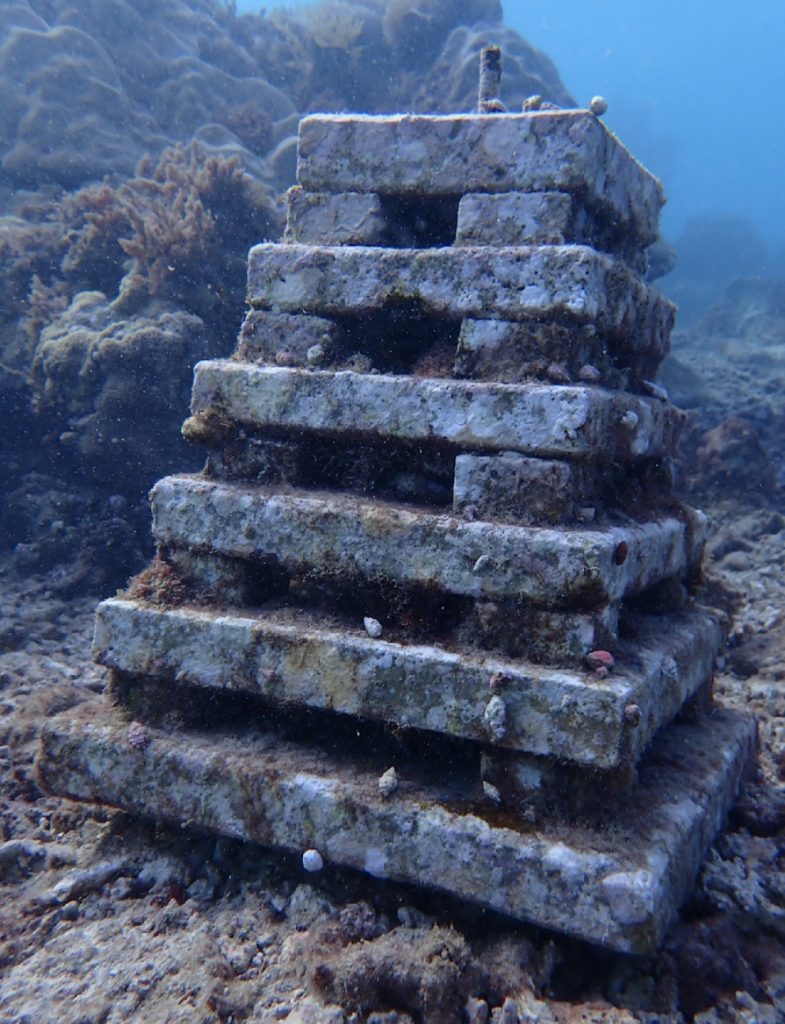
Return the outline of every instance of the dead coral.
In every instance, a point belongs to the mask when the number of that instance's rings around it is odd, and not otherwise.
[[[688,482],[691,491],[704,498],[708,495],[715,497],[743,492],[747,501],[765,502],[777,489],[774,467],[754,423],[743,417],[731,416],[712,429],[692,440],[694,445]]]
[[[306,101],[314,65],[314,45],[303,23],[294,12],[283,8],[271,10],[264,18],[264,52],[257,53],[257,58],[268,79],[274,84],[280,84],[291,94],[298,108],[302,108]]]
[[[203,316],[229,300],[241,308],[245,257],[248,246],[265,237],[278,237],[282,226],[269,191],[243,171],[238,158],[209,155],[201,146],[169,147],[155,163],[148,155],[140,163],[135,177],[116,187],[106,181],[20,211],[29,219],[9,221],[0,235],[0,262],[15,317],[36,317],[32,306],[46,296],[63,300],[51,312],[58,312],[79,291],[100,291],[111,297],[119,290],[118,314],[137,308],[151,299],[164,299]],[[231,116],[245,117],[248,130],[264,134],[270,128],[263,114],[251,126],[248,111],[238,107]]]
[[[193,146],[189,151],[174,146],[166,150],[155,169],[147,157],[141,162],[135,179],[121,187],[120,193],[130,221],[131,233],[120,241],[123,251],[135,261],[122,283],[121,305],[132,306],[140,294],[149,297],[174,297],[180,279],[190,264],[210,259],[215,243],[215,217],[206,207],[200,193],[211,174],[232,174],[237,166],[219,168],[211,159],[209,168],[200,150]]]
[[[269,19],[277,34],[278,43],[285,58],[283,64],[284,72],[291,83],[289,88],[300,110],[304,112],[320,110],[361,110],[369,112],[391,111],[410,106],[405,97],[410,90],[409,71],[397,64],[391,48],[384,36],[382,25],[384,5],[380,0],[362,2],[342,0],[327,0],[297,11],[274,11]],[[270,80],[277,80],[280,73],[277,67]]]
[[[346,1009],[363,1014],[387,1010],[404,1011],[429,1024],[449,1024],[461,1018],[461,1012],[475,985],[469,946],[460,934],[452,929],[437,927],[397,928],[370,941],[362,941],[337,952],[327,952],[310,970],[311,981],[315,988]]]
[[[19,209],[22,216],[0,218],[0,277],[3,282],[3,299],[0,311],[0,401],[11,415],[6,421],[5,435],[0,441],[3,466],[7,464],[6,447],[11,455],[24,449],[35,390],[32,374],[32,365],[43,327],[67,306],[67,290],[61,276],[60,264],[68,244],[52,211],[54,204],[42,203]]]
[[[120,238],[132,229],[118,190],[106,181],[53,198],[45,197],[20,203],[16,216],[5,218],[0,226],[0,270],[5,286],[3,309],[0,321],[22,328],[15,344],[25,349],[24,364],[29,366],[33,358],[41,329],[66,307],[78,291],[100,291],[110,295],[115,293],[124,272],[125,255],[120,245]],[[6,362],[14,361],[6,347],[3,356]]]
[[[172,466],[198,465],[199,457],[191,453],[178,434],[183,411],[187,406],[194,362],[216,354],[217,345],[206,332],[204,322],[196,316],[151,305],[149,312],[120,319],[101,293],[80,292],[68,307],[43,330],[31,371],[38,390],[36,412],[53,445],[53,455],[72,477],[89,478],[116,493],[142,495],[157,476],[170,471]]]
[[[61,207],[61,216],[68,246],[60,265],[63,277],[68,284],[70,296],[81,290],[99,290],[110,296],[115,293],[123,275],[126,258],[119,240],[131,230],[131,222],[121,192],[107,181],[94,185],[90,185],[64,197]]]

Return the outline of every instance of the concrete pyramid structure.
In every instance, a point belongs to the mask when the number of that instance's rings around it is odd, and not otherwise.
[[[646,248],[657,239],[662,189],[590,110],[533,109],[511,115],[486,96],[479,113],[450,116],[309,116],[300,123],[298,185],[290,191],[285,241],[257,245],[248,256],[249,308],[234,358],[198,364],[185,435],[208,452],[203,474],[165,478],[151,492],[158,558],[127,592],[99,606],[94,653],[112,671],[114,704],[71,711],[50,722],[43,737],[38,774],[50,791],[303,853],[307,863],[341,864],[382,877],[441,889],[504,913],[620,950],[642,953],[658,943],[730,806],[755,745],[752,722],[711,706],[711,682],[720,629],[694,599],[706,530],[705,517],[673,499],[669,463],[683,417],[652,382],[668,346],[674,310],[643,278]]]

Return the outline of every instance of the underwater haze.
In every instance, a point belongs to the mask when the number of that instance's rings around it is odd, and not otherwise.
[[[607,0],[589,5],[579,0],[519,2],[505,3],[506,20],[554,60],[565,83],[579,102],[586,102],[595,93],[602,93],[611,103],[606,120],[638,157],[664,180],[669,201],[662,218],[665,235],[676,235],[690,217],[721,214],[747,218],[768,242],[781,249],[785,236],[785,129],[774,113],[778,99],[785,90],[785,66],[781,58],[785,37],[785,3],[769,0],[741,6],[728,0],[659,0],[655,5],[638,0]]]
[[[781,112],[785,0],[684,0],[317,0],[45,0],[0,1],[0,1024],[466,1024],[785,1021],[785,224]]]
[[[664,234],[671,242],[683,234],[688,222],[707,219],[730,221],[746,253],[755,248],[754,271],[779,273],[785,260],[785,127],[777,114],[778,100],[785,92],[785,5],[779,0],[759,0],[742,8],[730,0],[659,0],[655,4],[637,0],[505,0],[504,21],[553,60],[566,87],[581,105],[598,93],[610,101],[606,121],[638,158],[664,181],[668,198],[662,221]],[[238,10],[259,10],[257,0],[238,0]]]

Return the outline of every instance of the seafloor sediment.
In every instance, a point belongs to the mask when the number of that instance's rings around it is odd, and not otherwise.
[[[31,768],[39,731],[49,717],[77,704],[86,708],[105,684],[105,673],[90,660],[94,600],[61,598],[56,577],[19,580],[5,572],[0,686],[4,712],[0,750],[2,781],[0,1020],[76,1022],[282,1020],[293,1022],[394,1021],[460,1021],[474,998],[517,1013],[519,1021],[682,1022],[695,1012],[701,1024],[723,1021],[776,1022],[785,1010],[785,958],[780,836],[785,823],[782,775],[785,586],[776,568],[785,558],[785,518],[771,507],[756,510],[725,500],[711,509],[718,526],[710,547],[708,593],[733,608],[732,644],[716,686],[721,704],[755,710],[761,726],[760,775],[748,784],[726,830],[709,853],[698,892],[669,933],[662,951],[644,960],[616,957],[488,915],[472,915],[455,903],[334,869],[309,877],[297,860],[248,844],[200,836],[187,828],[159,828],[117,812],[75,805],[41,794]]]

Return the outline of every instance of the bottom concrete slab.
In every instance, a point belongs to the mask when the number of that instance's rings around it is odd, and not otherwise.
[[[603,828],[525,825],[478,799],[474,782],[444,774],[440,782],[416,777],[416,765],[398,764],[399,787],[385,799],[379,790],[379,775],[389,766],[370,752],[363,763],[324,748],[293,743],[257,729],[169,733],[135,725],[129,734],[129,719],[98,701],[53,718],[44,729],[38,764],[39,783],[52,794],[119,807],[130,812],[298,852],[315,847],[326,862],[349,866],[376,876],[437,888],[519,918],[621,951],[643,953],[657,945],[677,907],[691,888],[705,850],[720,828],[754,749],[755,731],[752,720],[721,710],[698,724],[673,724],[656,740],[642,768],[640,783]]]

